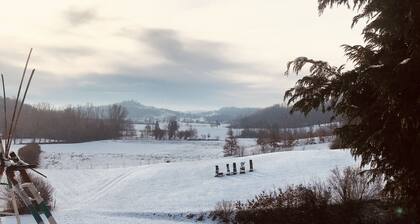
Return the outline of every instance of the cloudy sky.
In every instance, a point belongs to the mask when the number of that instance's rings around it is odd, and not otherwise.
[[[292,86],[297,76],[283,76],[286,62],[299,56],[304,56],[325,60],[337,65],[346,63],[341,44],[358,44],[362,42],[360,27],[350,28],[352,12],[344,8],[328,10],[321,17],[317,14],[317,0],[153,0],[122,0],[116,1],[84,0],[58,1],[54,0],[28,1],[3,1],[0,16],[0,71],[5,74],[9,95],[16,95],[13,88],[22,72],[25,59],[30,48],[34,48],[29,68],[37,69],[28,99],[29,103],[46,102],[58,105],[93,103],[97,105],[133,99],[144,104],[182,110],[202,110],[228,106],[251,106],[263,107],[282,102],[284,91]]]

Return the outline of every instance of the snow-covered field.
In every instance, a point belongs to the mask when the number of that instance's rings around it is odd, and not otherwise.
[[[223,141],[199,141],[195,142],[185,141],[165,142],[133,140],[131,141],[104,141],[76,144],[60,144],[42,145],[45,157],[41,171],[47,175],[49,182],[55,187],[56,207],[54,214],[60,223],[96,224],[121,223],[127,224],[134,223],[190,223],[194,221],[185,217],[190,213],[198,214],[212,210],[218,201],[227,200],[247,200],[264,190],[269,190],[291,184],[298,184],[326,178],[334,167],[341,167],[357,165],[348,151],[338,150],[328,150],[328,143],[294,147],[293,151],[256,155],[245,157],[225,158],[222,153]],[[214,167],[218,164],[225,173],[225,163],[246,161],[253,159],[255,172],[240,175],[218,178],[214,177]],[[249,148],[255,147],[255,139],[243,139],[240,143]],[[35,223],[30,216],[23,216],[24,224]],[[14,223],[14,219],[10,217],[2,221],[6,223]]]
[[[223,140],[226,136],[226,134],[228,130],[229,124],[220,124],[222,125],[216,127],[209,124],[201,123],[191,123],[179,122],[179,129],[182,130],[186,130],[192,128],[197,130],[197,136],[200,137],[204,135],[205,136],[210,136],[210,138]],[[135,124],[135,129],[138,130],[143,130],[147,126],[144,124]],[[233,131],[235,135],[239,135],[241,130],[242,129],[233,129]],[[161,122],[160,125],[161,127],[165,128],[167,127],[167,123]]]
[[[147,140],[118,140],[114,141],[110,140],[108,141],[100,141],[76,144],[48,144],[42,146],[43,154],[42,153],[43,160],[41,165],[43,168],[66,169],[85,169],[108,168],[118,168],[132,166],[148,165],[158,163],[164,163],[186,161],[193,161],[213,159],[223,157],[222,149],[225,141],[169,141]],[[253,149],[256,145],[255,139],[239,139],[240,145],[246,148]]]

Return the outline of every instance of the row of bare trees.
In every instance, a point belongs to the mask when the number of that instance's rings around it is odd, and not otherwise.
[[[304,140],[303,144],[316,144],[317,142],[322,143],[327,142],[334,134],[334,130],[333,126],[329,127],[321,127],[317,129],[310,127],[306,129],[280,129],[276,128],[266,129],[262,129],[254,131],[254,133],[250,130],[246,130],[245,134],[249,135],[252,134],[257,135],[257,144],[260,146],[263,153],[273,151],[278,151],[284,149],[289,149],[295,145],[298,140]]]
[[[63,109],[58,109],[48,104],[43,103],[32,106],[30,105],[25,105],[22,111],[21,117],[17,126],[15,137],[18,138],[31,139],[35,142],[40,141],[43,139],[48,141],[71,142],[80,142],[109,139],[113,139],[135,134],[135,131],[132,124],[127,118],[127,112],[125,108],[120,105],[113,105],[106,109],[95,107],[91,105],[83,106],[68,106]],[[0,119],[0,129],[4,134],[4,120]],[[13,100],[7,100],[7,108],[12,108]],[[11,113],[8,109],[7,114],[10,120]],[[2,111],[0,117],[4,116]]]

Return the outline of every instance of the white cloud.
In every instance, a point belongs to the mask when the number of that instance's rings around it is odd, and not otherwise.
[[[213,88],[213,97],[221,97],[215,92],[223,82],[223,94],[233,90],[230,95],[238,98],[229,100],[219,99],[221,105],[231,104],[247,106],[276,103],[282,100],[282,91],[290,87],[296,79],[293,75],[287,78],[283,76],[286,62],[298,56],[306,56],[329,61],[335,64],[347,63],[339,46],[344,43],[354,44],[361,43],[360,29],[351,30],[350,25],[353,12],[345,9],[327,10],[323,16],[318,16],[316,1],[300,0],[268,0],[264,1],[252,0],[158,0],[154,1],[138,0],[105,1],[97,0],[90,1],[74,0],[59,1],[47,0],[41,2],[17,0],[3,3],[0,18],[2,25],[0,32],[1,65],[17,68],[22,67],[28,50],[33,46],[34,52],[30,67],[36,67],[39,75],[51,77],[64,83],[71,80],[79,80],[82,87],[90,86],[93,77],[126,75],[140,79],[162,81],[177,81],[177,85],[184,79],[189,85],[191,80],[209,85],[209,90]],[[44,90],[33,90],[38,94],[37,99],[44,101],[52,100],[48,86],[43,86]],[[93,95],[88,98],[78,97],[79,102],[90,100],[104,100],[99,88],[96,97]],[[115,86],[126,86],[123,79],[112,79],[121,82]],[[67,92],[65,88],[72,88],[63,84],[61,91]],[[209,99],[216,106],[218,99]],[[178,87],[172,91],[180,91]]]

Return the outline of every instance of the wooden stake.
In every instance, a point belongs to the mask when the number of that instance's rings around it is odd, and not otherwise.
[[[11,144],[11,138],[10,136],[12,129],[13,124],[15,119],[16,111],[21,90],[24,79],[29,61],[31,56],[32,50],[32,48],[31,48],[28,55],[23,72],[18,90],[18,91],[15,104],[14,107],[11,124],[9,130],[8,134],[6,147],[5,152],[6,155],[4,156],[8,157],[8,153],[9,149],[7,146]]]
[[[35,72],[35,69],[33,69],[30,76],[29,80],[26,86],[24,94],[19,108],[18,111],[15,122],[11,124],[11,131],[9,134],[10,139],[12,139],[15,133],[17,126],[18,121],[26,98],[27,92],[31,83],[33,76]],[[8,147],[6,147],[7,152],[8,154],[11,145],[11,141],[10,140]]]
[[[13,191],[11,191],[12,197],[11,195],[12,199],[11,197],[12,201],[12,204],[14,212],[16,218],[17,224],[18,224],[22,223],[20,221],[20,217],[18,208],[16,198],[15,192]]]
[[[7,131],[7,114],[6,97],[6,92],[5,88],[4,77],[2,73],[1,76],[3,91],[3,98],[4,120],[4,130],[2,138],[5,138],[3,137],[8,136]],[[0,137],[1,151],[2,155],[0,156],[3,158],[5,158],[4,152],[5,153],[3,146],[3,141]],[[5,145],[6,147],[6,144]]]

